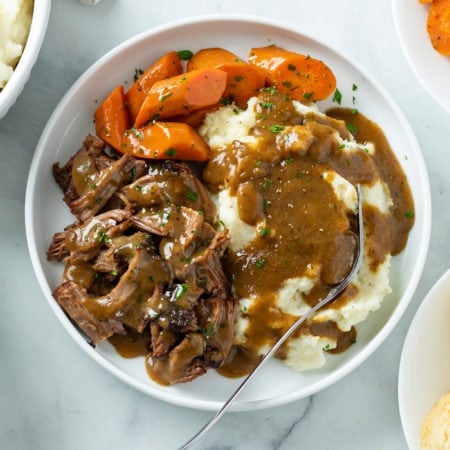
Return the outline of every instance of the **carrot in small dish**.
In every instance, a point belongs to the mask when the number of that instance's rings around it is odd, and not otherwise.
[[[107,96],[94,113],[96,135],[116,150],[120,150],[121,146],[123,133],[129,126],[128,112],[126,106],[124,91],[123,86],[119,85]]]
[[[246,108],[249,98],[257,94],[259,90],[265,86],[265,77],[263,72],[258,68],[244,61],[233,53],[224,48],[211,48],[203,49],[194,54],[188,63],[187,69],[192,70],[208,68],[220,69],[228,73],[227,85],[223,97],[227,99],[235,101],[236,105],[242,108]]]
[[[207,161],[209,154],[209,147],[193,128],[186,124],[174,122],[155,122],[146,125],[140,128],[132,128],[126,131],[123,137],[120,151],[140,158],[153,159],[175,159],[197,161]]]
[[[156,82],[150,89],[141,107],[134,123],[134,127],[139,127],[151,120],[162,120],[175,117],[215,104],[221,99],[226,86],[227,76],[225,71],[214,69],[201,69],[188,72]]]
[[[433,46],[439,53],[445,56],[450,56],[450,0],[433,0],[430,6],[427,22],[427,30]]]
[[[133,123],[146,96],[152,85],[156,82],[182,73],[183,69],[181,61],[176,51],[171,51],[164,55],[142,73],[130,87],[125,96],[129,112],[131,122]]]
[[[252,48],[249,55],[249,62],[255,65],[265,73],[267,84],[274,86],[279,90],[287,94],[292,98],[303,102],[318,101],[326,99],[336,88],[336,80],[334,75],[330,68],[320,60],[310,57],[311,56],[288,51],[276,46],[265,46],[267,47]]]

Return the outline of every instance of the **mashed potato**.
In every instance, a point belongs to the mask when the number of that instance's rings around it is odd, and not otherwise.
[[[342,332],[348,332],[353,327],[366,319],[369,313],[379,308],[385,296],[391,292],[389,281],[389,272],[391,256],[387,255],[382,263],[374,264],[371,237],[365,239],[364,257],[360,270],[352,282],[354,293],[339,307],[327,307],[318,312],[312,322],[318,324],[333,320]],[[241,143],[250,148],[258,149],[259,139],[252,131],[257,121],[257,98],[252,98],[249,102],[247,110],[236,113],[234,106],[226,106],[215,112],[208,114],[199,131],[214,151]],[[284,363],[300,371],[318,368],[326,363],[326,351],[334,349],[337,345],[337,338],[307,331],[289,340],[283,358]],[[258,232],[264,224],[258,223],[251,225],[240,219],[236,196],[225,184],[218,192],[212,195],[221,220],[230,232],[231,239],[230,248],[236,252],[252,243],[258,237]],[[270,308],[277,312],[298,318],[310,308],[303,297],[310,293],[320,275],[317,267],[311,266],[300,276],[287,279],[275,295],[275,299]],[[327,181],[349,214],[353,214],[357,206],[357,195],[354,185],[334,171],[326,171],[320,175]],[[380,177],[376,182],[361,185],[364,205],[370,205],[382,214],[387,213],[393,202],[388,187]],[[245,348],[249,345],[247,332],[252,316],[249,312],[262,300],[256,294],[246,298],[239,298],[240,306],[236,321],[235,334],[235,344]],[[349,135],[344,140],[336,130],[334,137],[344,152],[350,153],[363,150],[372,156],[376,151],[372,142],[359,143]],[[292,127],[286,127],[283,132],[284,144],[299,149],[303,145],[309,145],[313,137]],[[309,106],[293,101],[297,112],[307,119],[322,122],[326,116],[319,112],[315,105]],[[262,355],[268,351],[273,342],[268,341],[258,347],[258,352]],[[272,324],[273,330],[267,330],[268,335],[280,328],[275,318]]]
[[[2,0],[0,3],[0,89],[4,87],[11,77],[23,51],[28,35],[31,23],[33,7],[33,0]]]
[[[441,397],[437,403],[433,407],[427,416],[424,422],[421,435],[421,447],[426,450],[450,450],[450,392]]]

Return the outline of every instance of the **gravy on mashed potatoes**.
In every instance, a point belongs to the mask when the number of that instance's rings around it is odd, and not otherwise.
[[[241,111],[230,105],[208,114],[199,131],[211,147],[211,156],[203,173],[203,180],[211,192],[221,221],[230,230],[231,242],[225,266],[240,304],[235,326],[234,345],[225,364],[218,371],[227,376],[241,376],[247,374],[293,322],[326,295],[331,286],[341,281],[351,269],[357,244],[354,221],[357,204],[356,183],[362,188],[365,238],[363,263],[359,271],[343,294],[333,303],[320,311],[288,340],[276,356],[299,371],[322,367],[326,362],[325,354],[342,352],[356,340],[355,326],[380,307],[385,296],[391,292],[389,281],[390,258],[404,249],[409,231],[414,221],[413,202],[407,181],[380,128],[358,112],[337,107],[324,115],[314,105],[310,106],[289,99],[272,89],[267,89],[250,100],[246,110]]]
[[[18,62],[22,54],[28,35],[31,23],[33,8],[33,0],[2,0],[0,3],[0,90],[5,87],[11,77]]]

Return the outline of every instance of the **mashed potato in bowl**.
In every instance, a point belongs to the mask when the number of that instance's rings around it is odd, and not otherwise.
[[[33,0],[3,0],[0,4],[0,90],[4,87],[11,77],[18,62],[23,52],[30,28],[33,10]]]
[[[233,281],[234,292],[240,303],[235,326],[234,347],[227,362],[219,371],[228,376],[241,376],[248,372],[297,318],[301,316],[326,293],[327,286],[337,283],[348,272],[356,243],[351,224],[357,205],[356,184],[361,184],[365,230],[364,258],[360,270],[339,300],[318,312],[315,317],[286,343],[277,356],[299,372],[324,366],[327,354],[342,352],[357,341],[356,326],[381,306],[385,296],[391,292],[389,277],[391,257],[401,251],[414,221],[412,198],[405,178],[381,130],[372,122],[356,111],[337,109],[326,114],[319,111],[315,104],[308,105],[288,99],[278,93],[267,91],[250,100],[246,110],[240,111],[230,104],[208,115],[199,130],[212,149],[212,155],[203,175],[224,226],[230,230],[230,251],[226,265]]]

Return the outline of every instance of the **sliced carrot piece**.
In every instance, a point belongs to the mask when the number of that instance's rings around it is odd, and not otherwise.
[[[431,3],[434,1],[432,0],[419,0],[419,3],[425,4],[426,3]]]
[[[126,93],[126,100],[129,112],[131,122],[133,123],[146,96],[152,85],[156,82],[182,73],[183,69],[181,60],[179,57],[177,52],[171,51],[164,55],[142,73]]]
[[[225,71],[214,69],[198,69],[154,83],[150,89],[141,107],[134,123],[134,127],[139,127],[151,120],[161,120],[176,117],[216,103],[220,100],[226,87],[227,75]]]
[[[98,137],[115,149],[120,150],[123,134],[129,126],[128,112],[126,106],[124,91],[123,86],[119,85],[107,96],[94,113],[96,133]]]
[[[179,116],[173,119],[174,122],[178,122],[185,123],[189,125],[194,128],[198,128],[203,122],[207,114],[216,110],[222,105],[220,103],[216,103],[216,104],[203,108],[181,116]]]
[[[427,20],[427,30],[434,48],[441,54],[445,56],[450,55],[450,0],[435,0],[431,3]]]
[[[209,154],[209,147],[201,137],[193,128],[186,124],[174,122],[154,122],[139,128],[134,128],[127,130],[123,136],[121,148],[121,152],[131,154],[137,157],[149,159],[175,159],[197,161],[207,161]]]
[[[292,98],[301,101],[317,101],[326,99],[336,88],[336,80],[334,75],[330,68],[320,60],[310,57],[311,56],[288,51],[276,46],[266,46],[268,47],[252,48],[249,55],[249,62],[260,68],[265,74],[267,84],[275,86],[279,90],[287,94]]]
[[[240,108],[246,108],[249,98],[257,94],[259,90],[265,86],[265,76],[263,72],[255,66],[249,64],[230,51],[218,47],[203,49],[198,52],[189,60],[187,70],[195,70],[205,68],[213,68],[225,71],[228,75],[226,88],[223,97],[226,99],[233,100]]]

